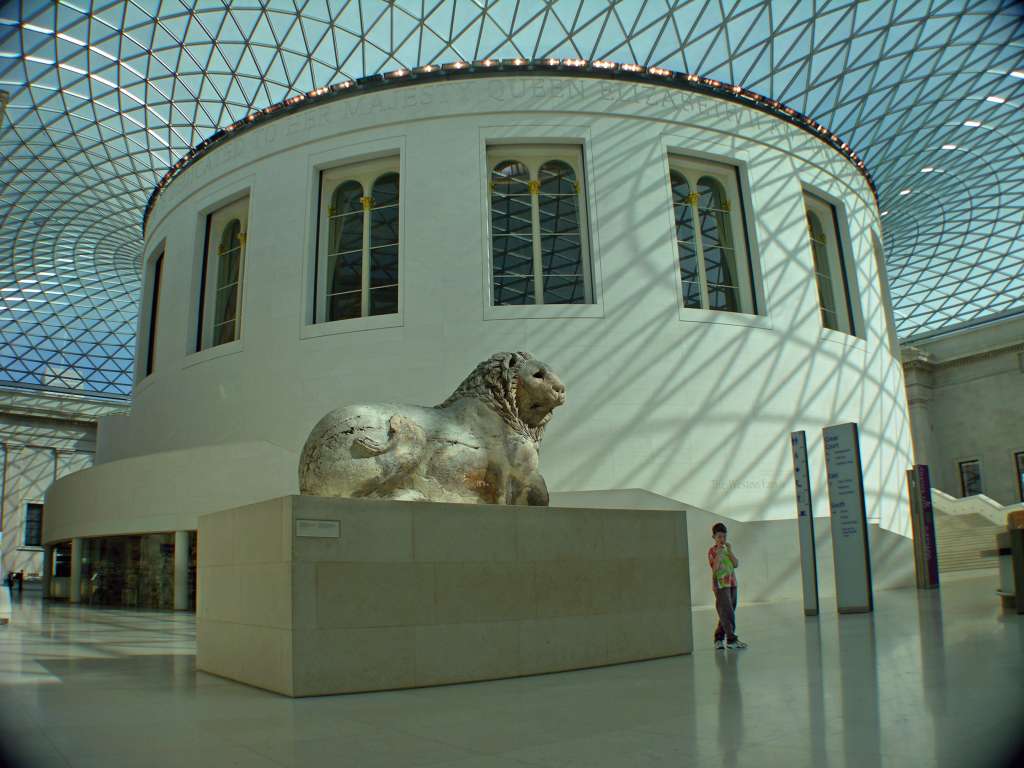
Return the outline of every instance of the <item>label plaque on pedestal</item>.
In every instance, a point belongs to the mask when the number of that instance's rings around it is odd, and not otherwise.
[[[860,613],[873,611],[873,601],[870,556],[867,537],[867,526],[857,424],[847,423],[824,428],[823,433],[830,505],[838,613]]]
[[[806,444],[806,435],[804,431],[791,432],[791,441],[798,519],[798,526],[801,555],[801,562],[804,608],[805,615],[812,616],[819,613],[817,572],[813,512]]]
[[[936,539],[931,494],[929,471],[927,465],[916,465],[907,472],[908,484],[911,507],[911,516],[915,561],[916,584],[919,589],[930,589],[939,587],[939,576]]]
[[[338,538],[340,535],[340,525],[339,521],[323,520],[296,519],[296,537],[327,538]]]

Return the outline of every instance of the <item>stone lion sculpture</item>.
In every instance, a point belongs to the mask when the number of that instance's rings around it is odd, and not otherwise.
[[[548,365],[522,352],[496,354],[479,364],[445,401],[434,407],[391,404],[349,405],[330,412],[315,425],[303,448],[299,468],[300,493],[309,495],[471,503],[547,505],[550,497],[539,469],[539,442],[554,409],[565,402],[564,386]]]

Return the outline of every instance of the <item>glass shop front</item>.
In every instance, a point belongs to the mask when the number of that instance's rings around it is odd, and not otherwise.
[[[83,541],[82,571],[82,603],[86,605],[116,607],[172,610],[174,605],[174,533],[157,533],[153,534],[90,538]],[[188,576],[189,610],[195,610],[196,556],[196,536],[193,531],[189,537],[189,561]]]

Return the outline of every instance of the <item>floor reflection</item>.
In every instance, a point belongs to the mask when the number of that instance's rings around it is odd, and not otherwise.
[[[292,700],[194,671],[195,619],[191,614],[103,609],[42,603],[28,594],[13,606],[11,625],[0,627],[0,745],[25,765],[69,768],[275,767],[326,764],[335,767],[381,768],[686,768],[712,766],[864,768],[889,765],[919,768],[1006,767],[1024,718],[1024,616],[1001,614],[992,578],[946,580],[940,592],[877,591],[874,615],[837,616],[828,604],[817,618],[804,618],[801,602],[739,606],[747,650],[715,651],[712,646],[715,611],[695,611],[693,655],[599,669],[438,688]]]
[[[873,614],[852,614],[839,617],[838,642],[842,716],[845,727],[842,732],[843,749],[847,765],[853,765],[865,754],[880,754],[880,707],[877,647],[875,633],[875,618]]]
[[[815,616],[805,618],[804,629],[805,673],[806,674],[808,729],[810,736],[810,755],[821,755],[825,753],[825,702],[824,689],[825,683],[822,662],[822,650],[821,627],[819,619]]]
[[[744,733],[744,710],[739,668],[744,650],[716,651],[714,658],[719,674],[718,739],[722,768],[734,768],[739,765],[740,741]]]

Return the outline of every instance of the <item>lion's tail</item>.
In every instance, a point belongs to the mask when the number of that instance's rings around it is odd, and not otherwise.
[[[382,423],[377,419],[367,419],[364,413],[350,412],[342,415],[335,413],[331,419],[326,418],[311,432],[301,455],[299,477],[300,493],[312,495],[336,495],[354,497],[378,495],[383,488],[403,479],[413,472],[421,462],[427,434],[413,420],[396,413]]]

